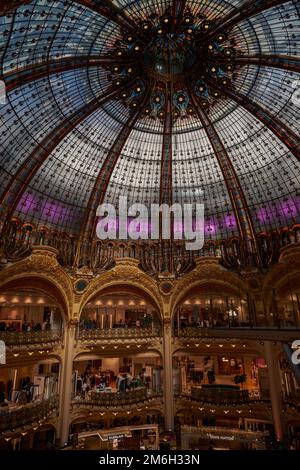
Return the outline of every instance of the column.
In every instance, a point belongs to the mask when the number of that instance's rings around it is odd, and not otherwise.
[[[72,391],[73,358],[74,345],[77,325],[77,321],[73,321],[71,320],[65,329],[64,338],[64,354],[60,379],[60,386],[59,423],[58,429],[60,444],[62,446],[68,442],[70,415],[69,417],[70,410]]]
[[[277,441],[282,441],[283,439],[282,407],[281,386],[281,381],[279,365],[277,357],[277,349],[273,342],[269,341],[264,341],[264,347],[265,357],[267,365],[269,386],[272,409],[273,421],[275,432],[276,437]]]
[[[163,336],[163,362],[164,384],[164,395],[165,417],[165,427],[166,431],[174,431],[174,412],[173,389],[173,380],[172,357],[172,335],[171,322],[169,318],[164,321]]]

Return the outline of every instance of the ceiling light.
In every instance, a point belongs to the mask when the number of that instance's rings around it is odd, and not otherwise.
[[[128,68],[128,73],[132,73],[133,69],[132,68]]]
[[[118,67],[114,67],[114,71],[116,72],[120,69]]]
[[[157,32],[159,33],[157,34],[162,34],[163,32],[162,28],[161,30],[160,28]]]
[[[136,47],[135,45],[135,49],[134,47],[135,51],[139,51],[140,47],[137,45]]]
[[[127,38],[128,42],[132,42],[133,38],[130,36]]]

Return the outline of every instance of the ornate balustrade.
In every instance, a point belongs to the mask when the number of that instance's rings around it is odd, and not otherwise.
[[[121,407],[128,406],[146,401],[155,399],[160,397],[161,395],[145,388],[140,388],[122,393],[106,392],[101,392],[93,391],[85,398],[76,397],[72,402],[73,404],[80,405],[105,407]]]
[[[54,410],[58,408],[58,397],[56,396],[48,400],[38,401],[30,403],[31,404],[10,407],[10,406],[0,408],[0,432],[11,430],[27,425],[36,421],[44,421],[50,413]]]
[[[186,341],[189,340],[203,338],[218,338],[253,339],[285,341],[292,341],[295,337],[295,333],[298,329],[296,327],[280,328],[264,326],[262,327],[250,327],[245,326],[243,327],[228,328],[220,327],[209,328],[193,327],[186,327],[179,330],[175,329],[174,334],[178,340]]]
[[[0,332],[0,340],[5,342],[5,345],[11,347],[16,346],[35,345],[37,344],[54,343],[58,341],[62,338],[62,330],[51,330],[49,331],[42,331],[20,332],[10,331]]]
[[[147,328],[141,327],[139,328],[119,328],[105,329],[83,330],[79,330],[79,340],[85,340],[110,339],[114,338],[119,339],[145,338],[152,338],[161,336],[161,331],[158,327],[151,328]]]
[[[232,388],[226,387],[219,387],[219,389],[217,385],[212,388],[207,388],[191,387],[191,394],[185,394],[177,395],[178,398],[181,398],[193,400],[205,403],[227,403],[241,403],[268,400],[266,397],[262,398],[259,390],[240,390]]]
[[[144,241],[103,241],[96,240],[92,243],[84,242],[79,244],[75,235],[57,232],[45,227],[35,227],[30,223],[24,223],[16,218],[7,223],[1,222],[4,227],[2,235],[2,249],[6,258],[12,260],[22,259],[30,254],[33,245],[44,245],[52,247],[58,250],[60,263],[64,266],[73,268],[74,264],[80,266],[88,266],[96,273],[112,268],[117,259],[129,257],[139,260],[140,266],[145,272],[155,276],[167,270],[177,276],[182,275],[192,270],[195,266],[195,260],[200,257],[216,257],[224,267],[241,271],[244,267],[254,266],[260,268],[264,268],[278,260],[281,248],[300,242],[300,226],[298,225],[258,235],[255,249],[236,237],[227,240],[215,241],[207,241],[201,251],[185,251],[185,240],[178,240],[170,244],[161,244],[158,240]],[[256,256],[256,250],[260,256]]]

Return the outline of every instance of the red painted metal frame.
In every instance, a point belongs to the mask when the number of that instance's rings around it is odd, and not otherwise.
[[[123,31],[129,32],[133,34],[144,43],[147,44],[147,37],[138,29],[137,25],[130,17],[126,15],[125,11],[116,7],[110,0],[101,0],[97,1],[87,0],[74,0],[79,4],[83,5],[106,18],[111,20],[120,26]]]
[[[162,148],[161,166],[160,185],[160,204],[167,204],[171,206],[173,197],[172,196],[172,129],[173,125],[172,118],[172,108],[171,97],[169,93],[167,93],[167,102],[164,123],[163,143]]]
[[[240,182],[237,174],[229,156],[212,122],[207,114],[203,109],[197,98],[192,94],[194,102],[195,110],[205,130],[213,149],[219,164],[227,189],[235,215],[240,235],[242,239],[246,240],[250,239],[255,240],[256,236],[250,211]]]
[[[291,1],[292,0],[247,0],[241,7],[237,8],[230,12],[226,16],[218,18],[214,21],[216,21],[215,25],[211,31],[209,31],[204,40],[208,40],[212,38],[217,34],[222,31],[230,29],[237,24],[246,19],[254,16],[271,8],[282,5]]]
[[[300,73],[300,62],[299,58],[295,56],[281,55],[267,55],[256,55],[236,55],[231,59],[229,60],[225,58],[218,58],[218,63],[233,63],[239,65],[254,65],[266,67],[277,68],[286,70],[298,73]]]
[[[275,116],[252,100],[248,97],[234,90],[216,85],[215,82],[207,80],[208,85],[222,93],[237,103],[249,112],[259,120],[276,135],[298,160],[300,160],[300,137]]]
[[[97,216],[96,214],[98,206],[103,203],[108,185],[113,171],[119,159],[121,153],[132,130],[135,124],[143,112],[144,107],[149,96],[147,92],[142,101],[132,113],[115,139],[114,143],[103,163],[100,171],[94,184],[84,216],[81,224],[80,241],[87,240],[91,241],[93,238],[95,233]]]
[[[23,85],[50,75],[81,68],[86,68],[98,66],[121,65],[129,65],[131,62],[127,59],[126,61],[106,56],[100,57],[94,56],[89,57],[83,56],[85,57],[70,57],[62,58],[58,60],[54,60],[47,62],[33,64],[27,67],[13,71],[8,74],[0,76],[0,79],[4,80],[6,85],[6,91],[9,92]]]
[[[92,100],[76,111],[62,122],[48,135],[44,139],[26,159],[12,178],[1,196],[0,202],[1,210],[6,212],[6,218],[11,217],[23,193],[30,184],[30,182],[41,166],[47,159],[51,153],[71,131],[105,103],[119,95],[121,91],[129,88],[133,85],[134,81],[132,81],[116,89],[115,87],[109,89],[102,95]]]

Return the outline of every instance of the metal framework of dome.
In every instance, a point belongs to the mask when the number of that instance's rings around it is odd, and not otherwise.
[[[60,233],[79,241],[79,248],[85,243],[92,243],[95,237],[96,209],[101,202],[117,203],[119,196],[126,195],[130,203],[171,203],[204,202],[206,243],[219,245],[225,240],[241,239],[255,259],[256,264],[262,263],[263,253],[257,245],[260,236],[299,224],[300,202],[299,71],[299,5],[298,1],[274,0],[182,1],[170,0],[98,0],[58,1],[37,0],[29,2],[2,2],[0,22],[1,80],[6,84],[7,104],[0,105],[1,125],[1,172],[0,176],[2,248],[11,235],[11,223],[42,232]]]

